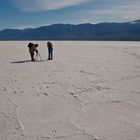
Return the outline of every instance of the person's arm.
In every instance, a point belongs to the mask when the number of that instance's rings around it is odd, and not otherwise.
[[[38,50],[36,49],[35,50],[35,51],[38,55]]]
[[[38,51],[36,47],[34,45],[33,49],[38,55]]]

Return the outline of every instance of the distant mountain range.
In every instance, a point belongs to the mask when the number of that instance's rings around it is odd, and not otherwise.
[[[129,41],[127,40],[134,41],[140,41],[140,20],[136,20],[136,21],[120,23],[107,23],[89,24],[91,23],[75,25],[67,24],[54,24],[49,26],[45,26],[37,28],[32,28],[20,30],[21,29],[5,29],[0,31],[0,40],[120,40],[124,41],[123,40]]]

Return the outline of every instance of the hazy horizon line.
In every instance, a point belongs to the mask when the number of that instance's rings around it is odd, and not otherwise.
[[[11,29],[15,30],[13,29],[17,30],[21,30],[32,29],[44,27],[48,26],[57,25],[76,25],[89,24],[94,25],[104,23],[126,23],[139,21],[140,23],[140,19],[135,19],[137,20],[129,21],[121,21],[123,22],[116,21],[108,21],[100,22],[92,23],[88,22],[78,23],[58,23],[50,24],[46,25],[48,24],[44,25],[45,24],[38,26],[33,26],[35,25],[30,26],[32,25],[27,26],[13,27],[9,27],[1,29],[0,30],[0,31],[7,30],[11,30]]]

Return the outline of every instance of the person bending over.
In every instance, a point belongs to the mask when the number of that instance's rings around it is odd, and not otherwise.
[[[35,52],[37,56],[38,52],[38,49],[37,51],[38,44],[34,44],[30,42],[28,45],[29,48],[29,52],[31,57],[31,61],[35,61]]]

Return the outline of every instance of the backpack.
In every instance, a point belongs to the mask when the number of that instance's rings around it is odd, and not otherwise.
[[[31,49],[34,44],[30,42],[28,45],[29,49],[30,47]]]

